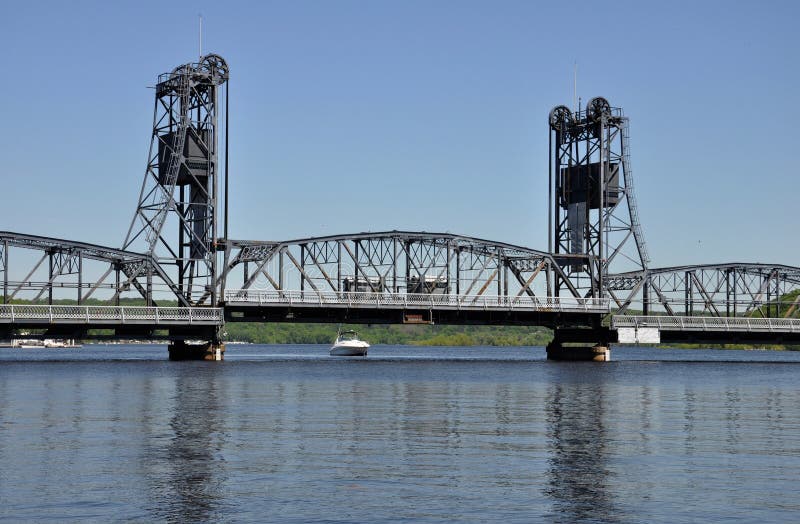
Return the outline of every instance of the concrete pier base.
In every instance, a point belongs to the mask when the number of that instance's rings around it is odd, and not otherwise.
[[[224,360],[225,345],[221,343],[214,344],[210,342],[198,343],[188,343],[182,340],[178,340],[170,343],[168,347],[169,360],[173,361],[192,360],[220,361]]]
[[[592,346],[580,345],[569,345],[553,340],[546,348],[547,359],[559,361],[588,361],[603,362],[611,360],[611,354],[610,347],[606,345],[596,345]]]

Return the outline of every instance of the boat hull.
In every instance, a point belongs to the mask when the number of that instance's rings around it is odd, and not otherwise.
[[[334,345],[330,350],[330,356],[366,356],[368,351],[369,346],[339,345]]]

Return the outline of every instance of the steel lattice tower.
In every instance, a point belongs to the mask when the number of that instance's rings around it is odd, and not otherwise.
[[[597,97],[590,100],[585,110],[574,113],[566,106],[556,106],[549,114],[550,138],[550,225],[549,250],[567,260],[569,280],[587,296],[607,297],[605,281],[611,267],[620,270],[646,270],[649,262],[645,243],[638,217],[630,162],[628,117],[623,116],[621,108],[612,108],[606,99]],[[567,285],[557,276],[554,288],[557,295]]]
[[[171,72],[160,75],[156,87],[154,119],[148,162],[136,211],[123,245],[124,250],[133,249],[151,255],[161,267],[174,266],[170,273],[175,282],[175,292],[183,302],[194,305],[216,305],[218,182],[220,170],[218,162],[218,147],[220,135],[220,90],[229,78],[228,66],[222,57],[208,53],[196,63],[183,64]]]

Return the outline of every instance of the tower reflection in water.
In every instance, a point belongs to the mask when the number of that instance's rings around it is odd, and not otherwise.
[[[173,522],[189,522],[212,521],[221,515],[224,509],[226,470],[222,453],[224,446],[223,417],[224,410],[218,376],[214,369],[200,368],[204,363],[187,362],[173,375],[153,385],[151,408],[155,410],[150,415],[153,431],[148,431],[144,468],[146,469],[151,503],[147,505],[158,519]]]
[[[545,489],[546,494],[552,498],[554,512],[566,522],[587,521],[603,522],[620,517],[613,503],[613,493],[609,484],[611,472],[607,463],[606,434],[603,417],[604,412],[602,383],[581,384],[565,383],[551,386],[545,402],[550,456],[547,469],[548,485]]]

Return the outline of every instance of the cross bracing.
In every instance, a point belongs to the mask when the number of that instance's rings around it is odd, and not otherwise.
[[[87,243],[47,237],[0,231],[0,275],[2,279],[2,303],[9,303],[15,300],[26,300],[51,303],[55,300],[73,300],[80,304],[92,298],[119,304],[120,298],[141,298],[148,304],[155,304],[159,298],[184,305],[188,305],[177,292],[177,287],[154,259],[148,255]]]
[[[727,263],[654,268],[643,271],[622,273],[608,276],[607,290],[618,313],[638,311],[648,314],[664,314],[672,316],[708,316],[723,317],[747,316],[764,318],[773,317],[791,318],[798,315],[798,302],[800,295],[800,268],[786,265],[754,263]]]
[[[390,231],[307,238],[281,242],[228,241],[222,279],[226,289],[296,290],[312,292],[344,292],[351,291],[461,295],[532,296],[552,296],[552,282],[554,275],[567,279],[563,267],[568,261],[545,252],[504,243],[444,233]],[[569,293],[576,298],[581,295],[573,287]]]

